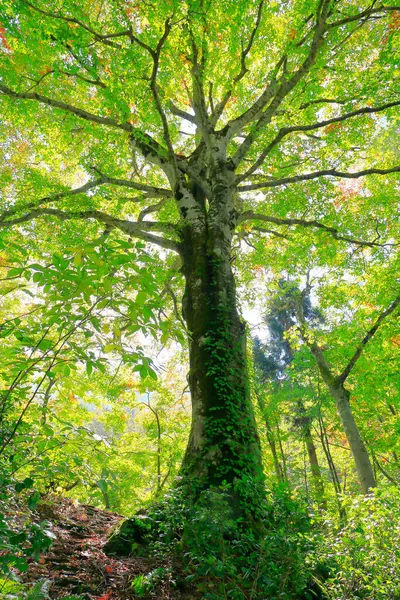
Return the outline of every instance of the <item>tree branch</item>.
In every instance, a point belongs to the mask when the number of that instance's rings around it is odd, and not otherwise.
[[[88,182],[77,188],[70,190],[55,193],[45,197],[35,202],[31,202],[23,206],[16,206],[0,214],[0,224],[5,221],[8,217],[15,215],[19,212],[34,209],[46,203],[51,203],[56,202],[66,197],[85,193],[92,188],[107,184],[131,188],[146,192],[147,194],[146,198],[157,197],[162,197],[164,202],[172,196],[172,192],[169,190],[125,180],[107,177],[95,169],[100,174],[100,178]]]
[[[154,212],[156,212],[162,208],[165,204],[167,202],[167,198],[165,198],[156,204],[147,207],[142,210],[138,216],[138,222],[142,222],[145,216]]]
[[[147,197],[159,197],[172,198],[173,194],[171,190],[166,189],[151,185],[138,183],[133,181],[115,178],[110,177],[101,173],[98,169],[94,168],[95,171],[100,174],[102,179],[103,179],[104,183],[113,185],[135,189],[141,191],[146,192]]]
[[[384,311],[380,314],[375,323],[367,333],[362,340],[351,358],[346,366],[342,372],[337,378],[338,382],[342,384],[345,382],[356,363],[360,357],[365,347],[375,334],[383,322],[389,315],[395,311],[398,306],[400,306],[400,293],[390,306]]]
[[[242,49],[240,60],[241,71],[233,79],[234,84],[238,83],[246,74],[249,70],[246,65],[246,59],[253,46],[256,34],[260,24],[262,15],[262,9],[264,4],[264,0],[261,0],[258,6],[256,21],[249,38],[247,45]],[[221,116],[228,102],[232,95],[233,91],[231,87],[225,94],[223,98],[214,109],[211,95],[210,98],[210,105],[212,117],[212,124],[215,126],[218,120]]]
[[[95,180],[90,181],[78,188],[66,191],[59,192],[45,197],[35,202],[29,203],[23,206],[16,206],[0,214],[0,222],[4,221],[8,217],[14,215],[22,210],[27,210],[34,209],[46,202],[55,202],[67,196],[71,196],[86,192],[87,191],[104,183],[104,179],[101,177]]]
[[[323,177],[333,177],[353,179],[373,174],[384,175],[391,173],[400,172],[400,166],[396,166],[388,169],[371,168],[356,172],[341,172],[334,169],[328,169],[294,176],[280,179],[272,179],[268,181],[238,187],[238,192],[244,192],[267,188],[280,186],[301,181],[311,180]]]
[[[228,129],[228,140],[242,129],[244,125],[258,117],[257,125],[253,128],[239,147],[232,159],[234,165],[237,166],[243,160],[251,146],[257,137],[261,128],[268,124],[276,113],[277,109],[285,98],[295,87],[299,82],[309,71],[315,62],[319,51],[322,46],[326,29],[326,21],[329,9],[330,0],[321,0],[319,7],[319,13],[317,18],[317,22],[308,55],[302,64],[288,80],[283,79],[279,86],[273,99],[269,107],[259,116],[261,110],[265,107],[271,96],[267,98],[267,102],[261,101],[260,110],[258,107],[258,103],[267,90],[264,93],[249,110],[240,117],[227,125]],[[286,57],[283,57],[283,65],[286,61]],[[275,90],[271,88],[273,94]]]
[[[289,237],[274,230],[269,229],[257,226],[253,226],[251,232],[248,233],[252,233],[254,231],[262,233],[266,233],[271,234],[277,237],[287,240],[289,239]]]
[[[38,217],[47,215],[54,216],[61,220],[82,219],[94,219],[112,228],[116,228],[131,236],[153,243],[167,249],[179,252],[179,245],[172,240],[158,236],[153,235],[150,231],[156,231],[176,233],[176,227],[170,223],[160,223],[149,221],[135,222],[119,219],[98,210],[91,210],[76,212],[66,212],[61,210],[48,208],[39,208],[31,211],[22,216],[6,221],[0,221],[0,228],[4,228],[30,221]]]
[[[49,17],[78,25],[89,33],[93,35],[96,40],[106,45],[116,48],[120,49],[121,48],[120,44],[110,41],[110,38],[123,37],[130,37],[130,31],[126,30],[110,34],[100,34],[87,25],[81,21],[73,17],[67,17],[62,15],[58,15],[45,10],[39,8],[34,5],[26,0],[23,0],[24,4],[25,4],[37,12]]]
[[[354,21],[361,20],[367,20],[371,16],[380,13],[390,12],[399,10],[399,6],[379,6],[381,7],[374,8],[372,7],[354,15],[349,16],[337,21],[327,24],[327,28],[329,29],[350,23]]]
[[[141,152],[146,159],[150,159],[152,163],[162,166],[165,162],[167,151],[153,138],[148,134],[129,123],[121,123],[114,119],[93,114],[65,102],[52,99],[34,92],[17,92],[0,82],[0,91],[5,95],[16,99],[35,100],[41,103],[73,114],[78,117],[87,121],[126,131],[131,134],[131,139],[135,145]]]
[[[349,112],[342,115],[312,124],[308,125],[298,125],[281,128],[275,138],[274,138],[260,155],[256,161],[248,171],[238,177],[238,182],[244,181],[251,174],[260,166],[271,151],[284,137],[293,132],[306,132],[325,127],[334,123],[338,123],[357,116],[381,112],[390,108],[400,105],[400,101],[395,101],[376,107],[366,107]]]
[[[382,244],[375,242],[368,242],[352,238],[341,234],[337,228],[325,225],[315,220],[308,221],[303,219],[293,218],[279,218],[260,214],[250,211],[246,211],[237,217],[237,225],[244,221],[254,220],[272,223],[276,225],[285,225],[292,226],[299,225],[304,227],[320,229],[328,233],[337,240],[344,241],[362,246],[371,247],[376,247],[391,246],[396,244]]]
[[[0,90],[3,94],[13,98],[19,99],[34,100],[52,107],[61,109],[71,113],[85,120],[130,132],[132,131],[133,127],[130,123],[120,123],[113,119],[93,114],[62,101],[55,100],[51,98],[36,93],[24,92],[17,92],[2,84],[0,84]]]
[[[252,106],[238,117],[229,121],[225,127],[221,131],[221,133],[225,138],[227,142],[234,137],[249,123],[258,117],[263,109],[273,97],[278,88],[277,75],[287,57],[283,56],[278,62],[271,74],[271,79],[270,83]],[[215,107],[215,119],[218,120],[222,113],[230,97],[230,91],[228,91],[222,101]]]
[[[189,29],[192,51],[192,55],[190,60],[192,64],[191,72],[192,80],[192,103],[194,111],[196,115],[196,121],[198,128],[198,130],[207,146],[212,146],[210,135],[214,133],[212,122],[208,115],[203,83],[205,78],[204,73],[204,54],[199,58],[199,50],[196,44],[195,38],[191,29]]]
[[[248,55],[252,48],[255,38],[258,29],[261,21],[263,4],[264,4],[264,0],[261,0],[258,6],[256,22],[250,36],[248,43],[245,48],[242,49],[241,58],[241,70],[238,75],[234,79],[235,83],[239,82],[245,75],[249,70],[246,66],[246,59]]]
[[[182,110],[178,107],[171,101],[170,100],[169,107],[171,113],[194,124],[197,124],[195,116]]]
[[[172,28],[170,18],[167,18],[164,25],[164,32],[157,44],[156,50],[152,53],[153,63],[153,68],[150,80],[150,87],[153,95],[157,110],[161,119],[164,136],[164,140],[167,146],[170,160],[174,168],[176,176],[177,174],[177,168],[176,159],[170,135],[168,121],[160,99],[157,83],[157,77],[161,52]]]

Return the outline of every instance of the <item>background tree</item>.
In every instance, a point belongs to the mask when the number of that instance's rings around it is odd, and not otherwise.
[[[302,338],[308,346],[314,357],[322,378],[336,402],[337,409],[354,458],[362,490],[366,493],[372,488],[376,486],[376,481],[366,447],[363,441],[353,415],[350,403],[350,391],[345,387],[345,383],[365,348],[386,318],[390,316],[396,310],[400,303],[400,296],[397,296],[386,310],[380,313],[372,327],[367,331],[348,362],[338,375],[335,375],[325,357],[322,349],[315,340],[311,339],[307,332],[307,328],[303,307],[303,301],[300,296],[295,303],[297,317]],[[306,288],[305,295],[310,290]]]
[[[256,371],[260,380],[261,385],[270,381],[277,392],[280,385],[286,381],[292,389],[290,393],[293,397],[291,424],[298,432],[306,447],[316,497],[321,507],[325,506],[324,499],[324,484],[312,431],[312,418],[305,406],[303,398],[305,397],[304,386],[291,382],[288,368],[293,361],[295,353],[288,339],[289,332],[296,324],[296,312],[294,302],[299,292],[292,283],[281,280],[279,284],[280,290],[274,297],[270,298],[268,311],[263,318],[268,328],[268,341],[263,345],[257,337],[254,341],[254,356]],[[302,301],[302,314],[305,322],[311,327],[315,327],[317,323],[322,321],[322,315],[311,304],[309,296],[303,296]],[[274,462],[279,465],[273,436],[261,389],[256,395],[265,420],[268,439],[274,458]],[[277,473],[279,472],[276,464]]]

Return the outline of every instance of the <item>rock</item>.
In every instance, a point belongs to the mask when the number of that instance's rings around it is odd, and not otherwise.
[[[155,523],[152,518],[145,514],[138,514],[131,518],[127,518],[122,521],[112,533],[103,548],[104,552],[109,555],[128,556],[132,554],[136,554],[142,556],[146,556],[146,548],[149,542],[149,534],[154,528]]]

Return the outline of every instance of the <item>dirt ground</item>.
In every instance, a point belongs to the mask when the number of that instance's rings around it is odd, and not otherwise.
[[[149,574],[158,568],[162,568],[176,575],[180,568],[165,560],[136,557],[109,557],[102,550],[110,531],[123,517],[88,505],[82,505],[67,499],[58,498],[41,504],[36,511],[40,521],[48,521],[54,540],[52,547],[42,555],[38,562],[31,561],[29,571],[24,576],[24,582],[34,582],[40,579],[51,580],[50,595],[53,600],[74,594],[79,595],[88,600],[125,600],[134,598],[181,599],[188,600],[195,597],[187,590],[180,590],[176,580],[171,573],[154,590],[138,597],[132,583],[137,576]]]

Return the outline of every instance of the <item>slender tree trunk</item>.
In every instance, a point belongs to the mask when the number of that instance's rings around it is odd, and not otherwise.
[[[284,479],[289,486],[289,480],[287,464],[285,452],[283,447],[281,434],[279,425],[279,421],[276,422],[278,438],[278,442],[281,454],[283,467]]]
[[[301,430],[301,434],[306,446],[314,489],[318,504],[320,508],[326,508],[326,503],[324,499],[325,491],[316,449],[311,430],[311,419],[308,415],[302,400],[299,398],[297,401],[297,406],[299,417]]]
[[[56,379],[54,378],[52,379],[51,379],[45,391],[44,398],[43,397],[42,412],[41,423],[42,425],[46,424],[47,421],[48,405],[50,399],[50,395],[52,388],[55,384],[56,383]]]
[[[305,441],[309,460],[312,478],[316,496],[318,504],[320,508],[326,509],[325,490],[317,453],[309,425],[308,424],[305,433]]]
[[[338,506],[338,510],[341,522],[344,524],[346,520],[346,513],[344,508],[342,504],[341,495],[341,486],[340,482],[330,449],[329,445],[329,441],[327,435],[325,426],[323,422],[322,416],[319,417],[320,432],[320,436],[322,447],[326,457],[335,491],[336,499]]]
[[[315,359],[319,371],[334,401],[347,439],[353,456],[361,488],[363,493],[367,493],[371,488],[376,487],[376,482],[371,462],[368,453],[357,426],[350,403],[350,393],[345,387],[340,378],[334,376],[330,367],[324,356],[322,349],[316,343],[309,340],[305,331],[305,322],[301,304],[297,302],[297,313],[302,329],[302,333],[303,337]]]
[[[337,409],[353,456],[362,491],[366,494],[372,488],[377,486],[372,465],[366,447],[355,422],[352,410],[349,402],[350,394],[342,385],[337,386],[330,386],[330,392],[335,400]]]
[[[272,454],[274,466],[275,471],[277,479],[280,483],[284,481],[284,477],[282,468],[279,460],[275,438],[267,413],[264,399],[261,392],[257,392],[256,395],[258,404],[265,424],[267,440]]]

